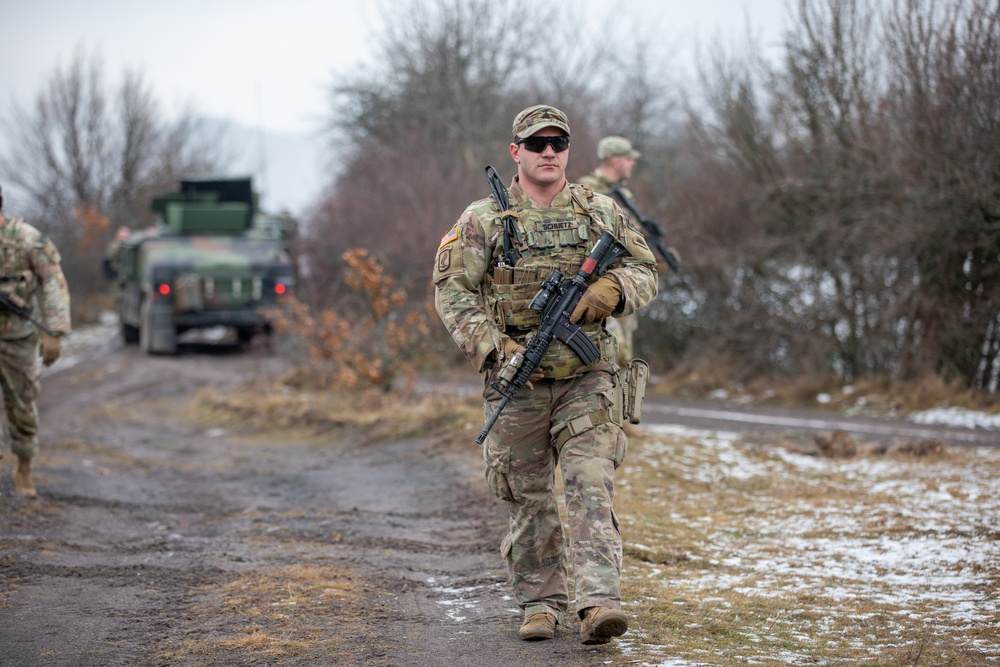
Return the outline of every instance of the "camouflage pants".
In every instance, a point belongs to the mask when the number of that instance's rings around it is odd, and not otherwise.
[[[20,458],[33,458],[37,452],[38,412],[36,402],[40,388],[41,361],[38,352],[38,337],[36,333],[23,338],[11,340],[0,340],[0,388],[7,420],[7,431],[11,451]]]
[[[500,548],[516,595],[526,618],[534,613],[551,612],[560,622],[568,608],[568,571],[569,563],[554,485],[557,462],[562,474],[577,611],[596,605],[620,608],[620,578],[622,559],[622,545],[617,518],[613,512],[614,473],[625,457],[627,440],[619,425],[609,422],[580,427],[579,418],[606,413],[612,405],[614,374],[610,364],[581,377],[567,380],[546,380],[522,389],[509,403],[495,425],[484,447],[487,480],[493,493],[508,503],[510,531]],[[501,396],[490,387],[488,377],[484,410],[489,416]],[[572,420],[577,420],[577,434],[559,444],[559,432]]]

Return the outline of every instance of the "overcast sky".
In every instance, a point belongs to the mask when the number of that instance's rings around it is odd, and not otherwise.
[[[2,16],[3,38],[0,42],[0,84],[6,105],[11,99],[28,106],[57,66],[66,66],[80,47],[103,60],[109,81],[115,81],[126,68],[140,71],[167,113],[177,113],[187,106],[199,114],[222,118],[275,132],[307,135],[325,119],[328,99],[326,93],[336,73],[346,73],[371,57],[369,46],[381,26],[380,4],[394,5],[392,0],[176,0],[165,2],[134,0],[5,0]],[[615,12],[661,34],[681,51],[690,51],[695,39],[744,34],[748,18],[752,29],[766,38],[776,39],[782,26],[785,0],[549,0],[566,5],[568,11],[584,11],[596,21],[611,20]]]

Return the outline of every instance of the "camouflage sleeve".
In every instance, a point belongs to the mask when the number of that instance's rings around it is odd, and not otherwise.
[[[479,373],[486,368],[494,351],[500,347],[500,332],[493,318],[487,310],[481,294],[480,286],[491,264],[491,245],[480,219],[471,208],[465,211],[456,224],[442,239],[438,250],[433,276],[436,309],[442,321],[456,343]]]
[[[70,315],[70,297],[68,287],[60,265],[61,257],[53,242],[43,235],[31,246],[31,259],[41,292],[41,306],[46,326],[60,334],[65,335],[71,332]]]
[[[643,235],[637,230],[617,203],[608,197],[595,194],[595,209],[607,221],[613,221],[611,224],[617,238],[630,252],[631,256],[625,258],[607,272],[617,279],[622,289],[623,305],[620,312],[613,313],[617,317],[633,314],[655,298],[658,288],[658,277],[656,259],[649,248]]]

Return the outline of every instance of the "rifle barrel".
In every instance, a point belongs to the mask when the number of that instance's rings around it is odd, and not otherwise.
[[[51,336],[58,336],[58,334],[41,322],[36,319],[26,310],[16,305],[5,295],[0,292],[0,305],[16,315],[28,321],[44,332]]]
[[[482,445],[485,441],[489,433],[503,409],[504,409],[510,400],[510,396],[504,396],[493,412],[490,416],[481,432],[477,438],[477,444]]]
[[[643,227],[653,239],[655,247],[669,267],[677,276],[682,287],[690,294],[694,293],[693,289],[682,270],[674,254],[664,245],[662,230],[657,222],[643,217],[629,197],[625,193],[617,182],[610,188],[609,193],[617,198],[620,202]]]

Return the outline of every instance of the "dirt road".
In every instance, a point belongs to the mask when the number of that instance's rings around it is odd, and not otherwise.
[[[9,455],[0,482],[0,666],[269,665],[479,666],[631,664],[616,646],[584,647],[576,641],[577,624],[570,620],[552,642],[523,643],[515,635],[520,620],[496,548],[505,530],[505,510],[485,491],[477,449],[463,439],[419,438],[375,442],[362,429],[329,437],[223,428],[198,417],[195,396],[221,395],[282,370],[279,358],[220,345],[186,345],[176,358],[150,358],[115,341],[67,361],[43,379],[41,454],[36,460],[37,501],[22,500],[11,489]]]
[[[278,360],[223,347],[187,347],[176,358],[150,358],[116,343],[44,379],[42,446],[35,468],[39,499],[30,502],[13,494],[8,454],[0,494],[0,663],[3,667],[149,665],[519,665],[532,664],[597,665],[620,659],[613,647],[584,647],[577,642],[573,622],[553,642],[525,644],[516,637],[520,614],[509,597],[497,548],[504,531],[504,510],[486,494],[475,447],[418,439],[378,443],[364,442],[363,433],[337,440],[255,436],[192,421],[190,396],[200,387],[222,392],[275,370]]]

